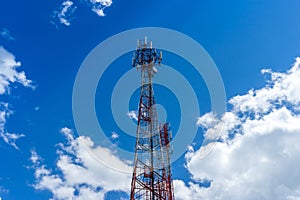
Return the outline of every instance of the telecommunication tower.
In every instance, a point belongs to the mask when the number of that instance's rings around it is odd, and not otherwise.
[[[152,42],[147,43],[147,39],[146,36],[144,40],[138,40],[137,48],[132,59],[132,66],[137,68],[141,73],[141,78],[140,97],[138,111],[138,118],[136,134],[136,139],[134,163],[133,176],[132,176],[130,200],[174,200],[174,196],[170,160],[170,144],[172,137],[170,127],[168,123],[163,124],[159,124],[155,104],[152,80],[153,76],[158,72],[155,66],[160,65],[162,60],[162,51],[158,53],[156,49],[152,47]]]

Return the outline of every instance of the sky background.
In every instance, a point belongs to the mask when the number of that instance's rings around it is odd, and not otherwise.
[[[115,84],[123,74],[131,69],[131,54],[124,55],[111,64],[101,79],[97,88],[95,106],[98,118],[107,136],[114,145],[109,148],[94,144],[91,138],[78,135],[73,119],[72,108],[72,91],[77,72],[85,58],[96,46],[109,37],[126,30],[142,27],[161,27],[176,30],[192,38],[204,47],[216,64],[224,82],[228,102],[226,114],[219,119],[211,111],[209,94],[204,81],[185,60],[169,52],[164,52],[164,62],[184,75],[191,84],[199,100],[200,114],[190,123],[200,127],[193,142],[172,165],[176,199],[300,199],[300,173],[296,170],[300,161],[298,144],[300,127],[299,92],[300,69],[298,56],[300,56],[300,0],[191,1],[120,1],[116,0],[30,1],[1,1],[0,7],[0,199],[128,199],[131,175],[108,168],[97,161],[91,154],[102,159],[110,159],[120,169],[131,171],[131,163],[119,157],[115,151],[117,147],[133,151],[134,139],[127,137],[113,120],[110,107],[111,94]],[[175,135],[178,128],[180,103],[168,88],[155,86],[156,100],[165,107]],[[137,109],[138,90],[133,95],[128,106],[128,112]],[[201,159],[201,152],[213,144],[214,149],[205,159]],[[209,140],[211,144],[201,146],[204,137]],[[123,118],[129,118],[125,112]]]

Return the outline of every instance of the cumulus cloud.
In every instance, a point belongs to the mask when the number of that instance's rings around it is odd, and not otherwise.
[[[300,193],[300,175],[298,167],[300,160],[300,147],[298,143],[300,140],[300,95],[299,91],[300,85],[300,58],[297,58],[292,68],[285,73],[273,72],[270,70],[262,70],[262,73],[267,73],[270,79],[265,87],[257,90],[252,89],[247,94],[236,96],[229,100],[230,106],[233,108],[226,112],[221,119],[217,119],[214,114],[207,114],[199,118],[198,123],[205,132],[205,138],[209,141],[199,149],[190,148],[188,152],[185,156],[186,160],[186,167],[191,174],[193,179],[190,183],[186,184],[179,180],[174,181],[174,187],[179,199],[233,199],[267,199],[279,200],[286,199],[299,199]],[[204,180],[211,180],[210,186],[206,188],[199,185]],[[180,196],[183,193],[190,197]]]
[[[203,192],[205,192],[204,188],[201,188],[199,185],[192,182],[189,182],[187,186],[184,181],[180,180],[175,180],[173,181],[174,189],[174,195],[176,200],[195,200],[204,199],[206,200],[206,198],[204,198]],[[211,198],[214,199],[216,198]]]
[[[71,129],[66,127],[61,129],[61,133],[67,138],[67,144],[59,144],[58,155],[58,159],[54,169],[50,169],[46,166],[37,161],[39,157],[33,150],[31,159],[35,166],[35,177],[36,181],[33,187],[38,190],[47,190],[51,192],[53,196],[53,199],[87,199],[91,200],[96,199],[104,199],[105,194],[110,191],[122,191],[129,192],[130,186],[131,174],[125,173],[123,171],[132,171],[131,167],[126,164],[122,161],[108,149],[96,146],[90,138],[82,136],[76,137]],[[103,159],[110,160],[111,166],[107,166],[100,162]]]

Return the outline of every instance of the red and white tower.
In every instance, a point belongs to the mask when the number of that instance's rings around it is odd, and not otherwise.
[[[172,137],[171,131],[168,123],[161,125],[158,122],[158,118],[156,110],[155,103],[152,80],[153,76],[157,73],[156,65],[160,65],[162,58],[162,52],[158,53],[156,49],[152,47],[152,42],[147,43],[147,37],[143,40],[138,40],[138,44],[132,62],[133,67],[136,67],[141,73],[141,77],[140,98],[138,112],[138,121],[136,133],[136,139],[134,163],[134,167],[131,186],[130,200],[174,200],[174,196],[170,160],[170,144]]]

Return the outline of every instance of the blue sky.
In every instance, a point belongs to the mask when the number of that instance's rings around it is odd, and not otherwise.
[[[191,84],[200,103],[200,112],[191,123],[199,127],[194,140],[180,158],[172,164],[176,199],[213,199],[217,196],[221,199],[239,199],[243,193],[245,199],[295,199],[300,196],[300,179],[288,180],[284,177],[300,177],[293,167],[300,162],[298,147],[294,142],[298,140],[299,120],[299,75],[300,37],[299,14],[300,2],[296,0],[277,1],[265,0],[225,1],[129,1],[94,1],[84,0],[62,1],[57,0],[44,2],[16,1],[4,1],[0,3],[0,168],[0,199],[100,199],[128,199],[128,181],[131,175],[108,169],[84,152],[85,148],[102,159],[111,158],[118,168],[130,171],[132,165],[114,151],[119,148],[133,151],[134,139],[125,134],[114,120],[110,105],[111,95],[117,81],[131,69],[131,53],[121,56],[111,64],[102,77],[97,87],[95,106],[98,119],[106,135],[114,145],[103,146],[91,145],[90,134],[77,133],[72,111],[72,92],[77,73],[83,61],[96,46],[108,38],[123,31],[143,27],[159,27],[171,29],[183,33],[201,44],[214,61],[222,77],[228,102],[227,112],[219,119],[211,112],[209,91],[203,79],[187,61],[169,52],[164,52],[164,64],[171,66],[186,78]],[[167,120],[171,122],[174,134],[178,130],[181,113],[179,113],[180,102],[168,87],[155,86],[156,101],[162,104],[167,112]],[[216,148],[205,159],[201,159],[201,153],[209,144],[200,148],[204,137]],[[127,111],[137,110],[138,90],[131,97]],[[204,178],[215,184],[207,188],[202,187]],[[79,172],[86,175],[75,182],[74,177]],[[244,185],[251,189],[249,194],[240,187],[232,186]],[[267,184],[265,191],[258,186],[264,183]],[[240,165],[246,159],[250,162],[246,165]],[[268,171],[264,169],[273,166],[278,166]],[[235,181],[234,177],[243,177],[239,181]],[[130,118],[124,112],[124,119]],[[233,164],[224,163],[224,159]],[[258,158],[254,155],[265,155]]]

